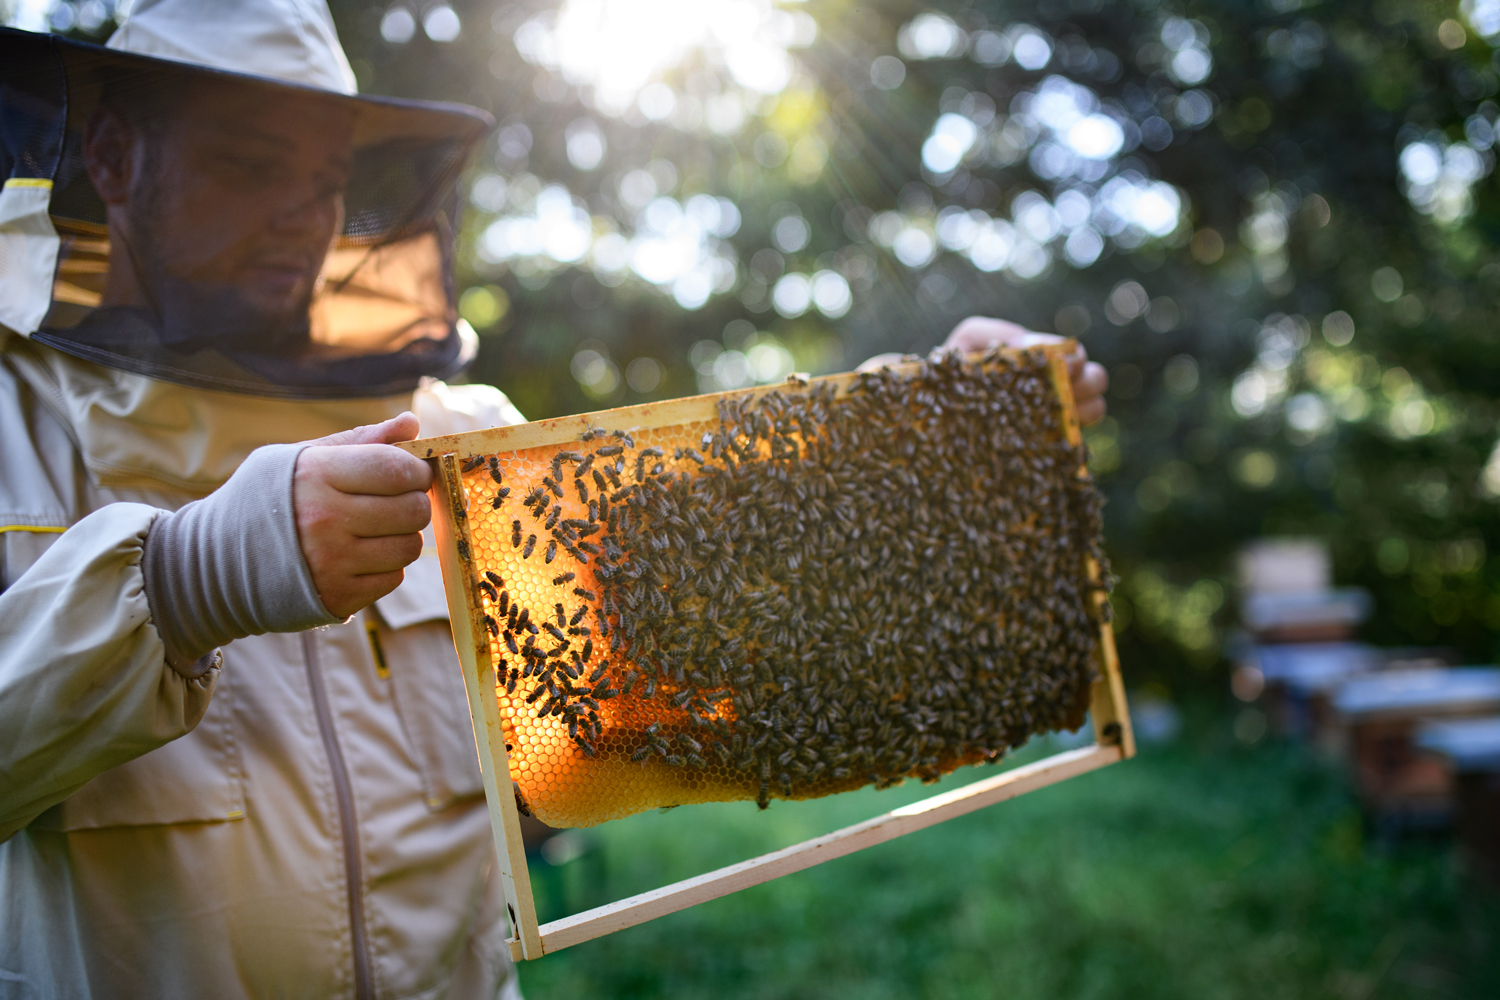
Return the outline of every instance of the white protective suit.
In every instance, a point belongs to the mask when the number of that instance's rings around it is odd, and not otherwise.
[[[496,389],[432,385],[410,398],[319,404],[281,402],[184,388],[102,368],[7,334],[0,347],[0,769],[0,971],[0,998],[352,997],[361,964],[378,997],[492,997],[514,989],[503,904],[469,718],[434,553],[424,552],[398,589],[349,622],[304,633],[251,636],[222,647],[222,665],[191,679],[170,668],[144,596],[140,560],[146,531],[161,509],[175,509],[217,485],[259,444],[315,437],[415,408],[427,433],[514,422],[520,417]]]
[[[0,1000],[48,998],[519,997],[505,939],[508,931],[470,723],[435,555],[425,550],[399,588],[347,622],[296,634],[251,635],[188,667],[172,666],[147,598],[141,559],[152,522],[219,488],[263,444],[304,441],[414,409],[427,435],[516,422],[522,418],[497,389],[433,384],[396,398],[301,403],[183,387],[81,361],[0,327]],[[223,17],[182,24],[181,7],[119,33],[139,51],[208,64],[255,62],[255,45],[270,45],[260,70],[335,91],[353,83],[322,0],[264,0],[242,18],[239,4],[219,1]],[[165,40],[197,37],[203,44],[172,49]]]

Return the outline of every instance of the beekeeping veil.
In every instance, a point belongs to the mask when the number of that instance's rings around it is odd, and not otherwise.
[[[324,0],[140,0],[106,47],[0,28],[0,325],[72,355],[123,370],[190,386],[296,399],[367,397],[410,391],[423,376],[450,377],[472,357],[474,336],[456,317],[452,271],[456,176],[491,120],[471,107],[358,96]]]

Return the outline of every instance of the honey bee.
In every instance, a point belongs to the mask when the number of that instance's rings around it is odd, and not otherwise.
[[[1096,591],[1077,579],[1086,552],[1097,548],[1097,490],[1075,473],[1083,461],[1058,432],[1047,374],[1005,362],[928,362],[915,374],[862,374],[845,394],[819,384],[724,401],[718,431],[705,434],[700,448],[673,451],[698,465],[691,475],[636,454],[636,483],[624,485],[625,433],[586,459],[599,496],[585,499],[589,517],[558,521],[552,540],[580,561],[591,557],[596,586],[571,590],[594,606],[601,648],[629,659],[617,691],[598,666],[583,680],[593,641],[575,612],[565,632],[587,643],[578,650],[524,648],[539,675],[559,678],[543,713],[576,720],[575,744],[608,739],[596,715],[599,702],[623,695],[685,713],[693,744],[655,740],[629,752],[675,757],[678,767],[726,766],[760,778],[757,802],[858,779],[884,787],[910,776],[933,781],[967,754],[991,755],[1061,723],[1093,676]],[[623,757],[628,748],[600,742]]]
[[[461,471],[466,474],[472,472],[484,464],[485,456],[481,455],[469,455],[463,462],[461,466]]]
[[[529,558],[531,555],[536,543],[537,537],[535,534],[529,534],[526,540],[522,553],[522,558]]]

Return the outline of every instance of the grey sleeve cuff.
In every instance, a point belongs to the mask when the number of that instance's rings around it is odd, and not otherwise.
[[[195,678],[210,669],[216,661],[215,648],[236,638],[270,632],[295,632],[340,621],[323,606],[299,546],[293,504],[293,480],[297,458],[304,445],[273,445],[256,449],[224,485],[207,497],[155,518],[146,537],[142,560],[145,591],[154,622],[166,646],[168,662],[183,675]]]

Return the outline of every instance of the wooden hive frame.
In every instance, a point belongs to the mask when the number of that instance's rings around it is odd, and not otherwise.
[[[1134,756],[1135,748],[1111,627],[1100,613],[1097,672],[1089,708],[1096,741],[892,810],[864,822],[771,853],[543,924],[538,923],[515,799],[481,598],[459,550],[472,551],[460,465],[462,455],[495,453],[572,442],[592,427],[640,430],[718,419],[718,402],[727,397],[751,396],[775,390],[775,386],[692,397],[408,442],[400,447],[434,463],[433,523],[457,653],[463,672],[513,935],[510,944],[513,959],[531,959],[663,916],[905,835]],[[1065,437],[1076,446],[1082,439],[1066,363],[1072,341],[1028,350],[1045,354],[1063,415]],[[845,374],[812,380],[846,390],[857,376]],[[1084,572],[1096,580],[1101,569],[1091,559]],[[915,371],[916,363],[891,366],[897,372]]]

